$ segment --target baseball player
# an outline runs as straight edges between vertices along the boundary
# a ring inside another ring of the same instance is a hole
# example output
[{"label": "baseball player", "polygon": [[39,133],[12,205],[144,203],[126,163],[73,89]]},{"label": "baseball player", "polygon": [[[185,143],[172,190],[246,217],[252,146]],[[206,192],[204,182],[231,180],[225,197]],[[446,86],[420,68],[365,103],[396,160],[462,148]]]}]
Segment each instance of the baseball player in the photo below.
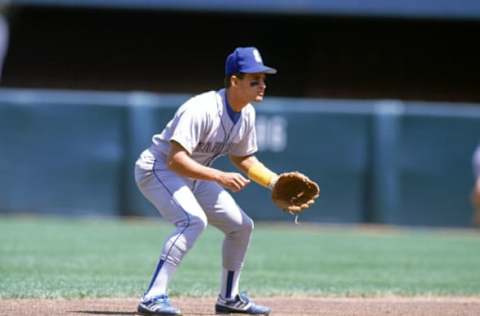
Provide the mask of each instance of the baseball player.
[{"label": "baseball player", "polygon": [[473,156],[473,167],[475,179],[475,182],[472,194],[472,200],[474,208],[474,217],[473,221],[475,226],[480,227],[480,144],[479,144],[476,149]]},{"label": "baseball player", "polygon": [[[217,91],[209,91],[193,97],[179,107],[174,116],[162,131],[152,137],[152,145],[141,154],[135,166],[135,178],[141,192],[158,210],[164,218],[175,226],[173,233],[165,240],[158,264],[149,285],[138,306],[139,313],[146,315],[181,315],[181,311],[171,305],[167,293],[168,285],[183,258],[209,223],[223,232],[225,236],[223,240],[221,286],[215,308],[217,314],[239,313],[261,315],[269,315],[270,308],[256,304],[244,293],[239,291],[239,280],[254,225],[252,220],[235,201],[229,191],[237,192],[245,188],[252,180],[267,188],[272,187],[278,175],[267,168],[254,156],[257,150],[255,127],[255,110],[251,103],[263,101],[266,88],[266,74],[276,74],[276,69],[264,65],[259,51],[254,47],[238,47],[227,57],[225,65],[225,88]],[[214,160],[227,154],[232,163],[247,176],[234,172],[225,172],[211,167]]]}]

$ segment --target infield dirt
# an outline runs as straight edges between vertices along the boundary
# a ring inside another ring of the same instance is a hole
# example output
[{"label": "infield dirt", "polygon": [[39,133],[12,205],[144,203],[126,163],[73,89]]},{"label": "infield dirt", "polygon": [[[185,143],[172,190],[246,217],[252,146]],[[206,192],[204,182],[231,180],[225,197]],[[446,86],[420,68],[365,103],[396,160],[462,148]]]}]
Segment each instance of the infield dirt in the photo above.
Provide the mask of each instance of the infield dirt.
[{"label": "infield dirt", "polygon": [[[403,315],[414,316],[420,315],[425,316],[429,315],[442,316],[469,316],[480,315],[480,297],[415,297],[411,298],[397,297],[365,298],[331,298],[309,297],[270,297],[268,298],[255,298],[256,302],[272,307],[272,316],[302,315],[309,316],[315,315],[342,316],[378,316],[382,315],[395,316]],[[135,311],[138,301],[137,299],[82,299],[78,300],[34,299],[6,299],[0,301],[0,315],[22,316],[26,315],[45,316],[68,315],[136,315]],[[213,308],[215,298],[182,298],[174,297],[171,302],[183,311],[183,315],[214,315]]]}]

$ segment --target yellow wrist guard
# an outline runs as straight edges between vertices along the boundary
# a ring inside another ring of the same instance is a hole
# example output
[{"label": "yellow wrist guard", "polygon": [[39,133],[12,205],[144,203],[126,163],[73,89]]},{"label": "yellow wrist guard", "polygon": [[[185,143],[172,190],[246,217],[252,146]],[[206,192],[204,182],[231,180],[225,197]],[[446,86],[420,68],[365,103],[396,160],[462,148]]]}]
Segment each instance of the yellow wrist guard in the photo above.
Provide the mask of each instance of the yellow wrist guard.
[{"label": "yellow wrist guard", "polygon": [[255,164],[248,169],[248,177],[255,182],[263,186],[271,189],[272,186],[278,176],[278,175],[263,165],[261,162]]}]

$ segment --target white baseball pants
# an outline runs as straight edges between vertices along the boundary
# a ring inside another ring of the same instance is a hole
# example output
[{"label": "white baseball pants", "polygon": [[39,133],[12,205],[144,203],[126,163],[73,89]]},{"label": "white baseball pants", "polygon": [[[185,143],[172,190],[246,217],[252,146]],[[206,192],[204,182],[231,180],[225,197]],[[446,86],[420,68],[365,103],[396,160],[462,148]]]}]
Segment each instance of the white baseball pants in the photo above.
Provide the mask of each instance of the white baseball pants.
[{"label": "white baseball pants", "polygon": [[136,164],[135,177],[137,184],[143,194],[156,208],[165,219],[175,225],[176,229],[166,240],[161,255],[161,259],[177,266],[184,256],[193,245],[199,236],[209,223],[226,234],[223,244],[223,267],[228,270],[238,271],[242,268],[254,225],[252,220],[237,204],[229,193],[215,182],[198,180],[180,176],[167,168],[165,161],[167,157],[155,157],[149,150],[145,150],[141,155]]}]

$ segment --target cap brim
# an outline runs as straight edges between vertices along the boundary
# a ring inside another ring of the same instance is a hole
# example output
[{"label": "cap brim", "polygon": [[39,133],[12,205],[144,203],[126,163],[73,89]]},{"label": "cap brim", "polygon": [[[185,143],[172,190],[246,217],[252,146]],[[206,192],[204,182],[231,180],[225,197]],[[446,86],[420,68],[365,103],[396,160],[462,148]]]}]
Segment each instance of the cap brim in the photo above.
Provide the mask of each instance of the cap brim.
[{"label": "cap brim", "polygon": [[253,67],[246,69],[242,70],[243,73],[261,73],[272,74],[276,74],[277,72],[278,71],[274,68],[273,68],[266,66],[255,66],[257,67]]}]

